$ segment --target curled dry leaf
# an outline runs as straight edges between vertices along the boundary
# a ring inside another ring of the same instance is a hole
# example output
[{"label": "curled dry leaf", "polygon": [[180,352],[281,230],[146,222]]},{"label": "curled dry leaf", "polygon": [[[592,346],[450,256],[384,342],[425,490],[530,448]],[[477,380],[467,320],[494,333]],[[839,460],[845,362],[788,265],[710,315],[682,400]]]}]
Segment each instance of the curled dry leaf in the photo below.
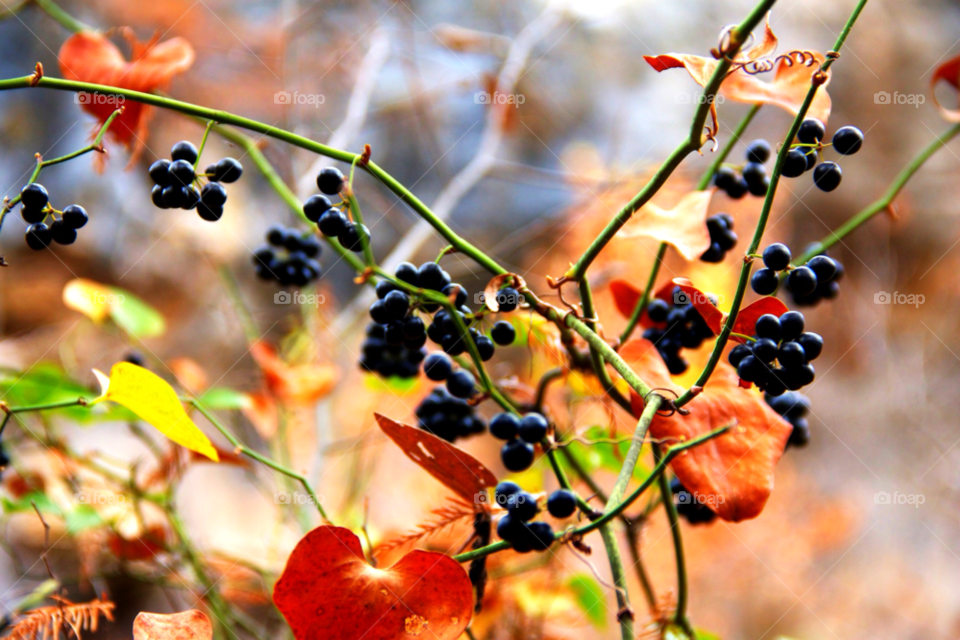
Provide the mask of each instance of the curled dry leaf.
[{"label": "curled dry leaf", "polygon": [[[165,88],[174,76],[187,70],[194,61],[194,50],[186,40],[176,37],[161,43],[158,36],[145,43],[138,41],[129,28],[122,31],[132,50],[132,61],[127,61],[119,49],[102,34],[90,32],[80,32],[73,35],[62,44],[58,56],[61,72],[66,79],[111,86],[148,93]],[[146,126],[150,113],[150,106],[130,101],[124,101],[124,112],[116,118],[108,133],[110,137],[133,150],[132,162],[143,149],[147,137]],[[120,104],[113,100],[81,100],[82,108],[96,117],[101,125]]]},{"label": "curled dry leaf", "polygon": [[[773,488],[775,467],[780,458],[792,430],[791,426],[772,410],[758,393],[740,388],[738,376],[728,364],[721,362],[701,392],[686,407],[690,414],[657,415],[650,425],[649,434],[656,438],[684,442],[719,428],[733,425],[729,431],[681,454],[670,463],[675,473],[688,491],[702,495],[707,505],[725,520],[735,522],[756,517],[760,514]],[[666,367],[653,344],[642,338],[626,343],[619,353],[630,366],[652,386],[682,391],[672,384]],[[631,401],[636,417],[643,411],[644,401],[636,393],[632,393]]]},{"label": "curled dry leaf", "polygon": [[470,504],[476,504],[476,494],[485,492],[497,484],[496,476],[478,460],[463,450],[424,430],[397,422],[380,414],[374,414],[378,424],[385,434],[412,460],[428,473]]},{"label": "curled dry leaf", "polygon": [[347,529],[331,526],[320,526],[310,532],[297,544],[274,588],[274,602],[289,624],[297,640],[409,640],[414,636],[433,640],[453,640],[459,637],[470,621],[473,607],[473,595],[470,581],[464,569],[450,557],[439,553],[414,550],[388,569],[374,568],[365,561],[359,538]]},{"label": "curled dry leaf", "polygon": [[687,261],[696,259],[710,248],[710,238],[706,223],[709,205],[714,189],[710,189],[703,191],[695,191],[685,194],[673,209],[664,209],[652,203],[648,203],[635,213],[626,227],[619,234],[620,238],[648,237],[672,245]]},{"label": "curled dry leaf", "polygon": [[934,102],[940,111],[941,115],[948,121],[953,122],[960,122],[960,109],[956,108],[952,109],[945,108],[937,99],[935,91],[936,86],[940,81],[945,81],[956,90],[960,92],[960,54],[958,56],[951,58],[936,68],[931,78],[931,94]]},{"label": "curled dry leaf", "polygon": [[[740,66],[771,56],[777,46],[777,39],[767,22],[764,34],[758,44],[735,58],[735,67],[722,82],[718,93],[725,98],[738,102],[752,104],[770,104],[783,109],[795,116],[798,112],[811,85],[811,78],[826,58],[819,52],[806,51],[802,54],[808,59],[812,58],[816,64],[807,65],[795,56],[781,58],[776,65],[772,82],[764,82],[755,75],[747,73]],[[718,64],[717,60],[689,54],[670,53],[656,56],[644,56],[645,60],[658,72],[676,68],[685,68],[694,80],[702,87],[706,86]],[[808,112],[808,116],[827,122],[831,109],[831,100],[823,84],[818,92]],[[711,103],[711,112],[714,119],[714,134],[717,128],[715,104]]]},{"label": "curled dry leaf", "polygon": [[133,627],[133,634],[134,640],[211,640],[213,636],[212,624],[207,615],[198,610],[192,609],[178,613],[168,614],[140,612],[135,619]]},{"label": "curled dry leaf", "polygon": [[268,390],[281,401],[293,404],[310,405],[329,393],[336,382],[336,372],[332,366],[319,364],[289,365],[280,358],[273,347],[261,342],[251,345],[250,353],[265,375]]},{"label": "curled dry leaf", "polygon": [[499,312],[499,304],[497,300],[497,294],[504,286],[509,285],[519,288],[523,288],[527,285],[521,276],[511,273],[504,273],[496,276],[489,281],[486,286],[484,292],[484,304],[491,312]]},{"label": "curled dry leaf", "polygon": [[[734,334],[753,335],[756,322],[759,317],[765,314],[771,314],[779,317],[788,311],[786,305],[776,297],[766,296],[741,309],[734,324],[733,329]],[[689,296],[690,300],[715,334],[719,334],[728,316],[712,303],[709,297],[694,286],[687,278],[676,278],[672,281],[677,285]],[[733,334],[730,339],[742,343],[746,340]]]}]

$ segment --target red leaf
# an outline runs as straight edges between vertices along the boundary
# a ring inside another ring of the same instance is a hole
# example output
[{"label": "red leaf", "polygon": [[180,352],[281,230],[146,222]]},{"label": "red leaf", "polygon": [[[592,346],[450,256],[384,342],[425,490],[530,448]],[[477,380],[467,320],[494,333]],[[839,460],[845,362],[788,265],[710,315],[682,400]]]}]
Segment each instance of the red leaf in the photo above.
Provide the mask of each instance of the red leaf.
[{"label": "red leaf", "polygon": [[432,640],[456,640],[470,622],[473,605],[472,586],[466,573],[458,563],[446,555],[418,550],[411,552],[390,568],[379,570],[366,563],[358,537],[347,529],[331,526],[320,526],[308,533],[295,547],[274,590],[274,602],[289,624],[297,640],[402,640],[421,635]]},{"label": "red leaf", "polygon": [[[642,291],[626,280],[620,279],[610,281],[609,285],[616,306],[621,315],[629,319],[632,315],[634,309],[642,297]],[[663,285],[654,294],[653,298],[657,298],[672,304],[671,295],[675,285],[671,280]],[[665,326],[665,323],[652,323],[644,309],[639,322],[644,327]]]},{"label": "red leaf", "polygon": [[[937,99],[934,90],[939,81],[944,81],[960,92],[960,54],[958,56],[951,58],[936,68],[931,79],[931,92],[934,101],[945,119],[952,122],[960,122],[960,109],[948,109],[942,106]],[[889,93],[886,98],[889,100]]]},{"label": "red leaf", "polygon": [[477,504],[476,495],[497,484],[496,476],[478,460],[463,450],[424,430],[394,421],[380,414],[374,415],[382,431],[394,441],[409,458],[452,491],[471,504]]},{"label": "red leaf", "polygon": [[685,278],[674,278],[673,283],[681,288],[682,291],[688,296],[690,303],[694,306],[710,327],[714,334],[719,334],[725,319],[725,314],[719,310],[706,294],[701,291],[694,286],[691,281]]},{"label": "red leaf", "polygon": [[[63,43],[58,54],[61,72],[66,79],[105,85],[149,93],[166,87],[174,75],[184,72],[191,66],[194,59],[194,50],[186,40],[178,37],[157,44],[158,37],[144,43],[137,41],[130,30],[122,30],[123,34],[131,44],[133,61],[128,62],[118,48],[100,33],[80,32],[73,35]],[[133,158],[137,156],[144,146],[146,138],[146,125],[151,107],[127,100],[121,104],[126,108],[115,120],[109,131],[109,136],[133,150]],[[88,98],[82,105],[83,109],[97,117],[101,125],[120,104],[111,100],[90,99],[89,94],[80,93]]]},{"label": "red leaf", "polygon": [[[768,296],[760,299],[740,310],[733,328],[735,334],[753,335],[756,322],[759,317],[765,314],[771,314],[779,317],[788,311],[786,305],[776,297]],[[685,292],[713,332],[718,335],[727,319],[728,314],[721,311],[708,297],[685,278],[676,278],[672,281]],[[742,338],[732,335],[729,339],[741,343],[746,341]]]},{"label": "red leaf", "polygon": [[[690,414],[656,415],[650,426],[650,436],[680,442],[689,440],[721,427],[734,425],[729,431],[681,454],[671,462],[672,469],[685,487],[725,520],[735,522],[756,517],[760,514],[773,488],[775,468],[793,428],[770,408],[758,393],[740,388],[738,376],[728,364],[720,362],[704,389],[686,407]],[[627,362],[638,367],[637,372],[653,386],[678,389],[662,376],[668,374],[655,349],[648,340],[630,340],[619,353]],[[635,415],[639,416],[645,403],[635,392],[631,399]]]}]

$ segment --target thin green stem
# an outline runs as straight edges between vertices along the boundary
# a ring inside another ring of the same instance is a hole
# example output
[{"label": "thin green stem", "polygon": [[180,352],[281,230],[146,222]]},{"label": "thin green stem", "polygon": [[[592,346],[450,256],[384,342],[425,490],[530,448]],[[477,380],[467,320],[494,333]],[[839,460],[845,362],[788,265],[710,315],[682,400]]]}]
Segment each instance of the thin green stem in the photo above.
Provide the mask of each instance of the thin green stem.
[{"label": "thin green stem", "polygon": [[639,300],[634,309],[626,327],[625,327],[620,336],[620,345],[624,344],[629,338],[641,319],[643,313],[650,301],[660,267],[664,259],[668,245],[663,241],[659,247],[644,289]]},{"label": "thin green stem", "polygon": [[748,112],[739,123],[727,143],[702,175],[696,189],[700,191],[707,189],[716,173],[729,156],[733,148],[743,135],[747,128],[763,105],[759,103],[753,105]]},{"label": "thin green stem", "polygon": [[[681,626],[692,635],[692,628],[686,616],[686,609],[688,597],[686,566],[685,557],[676,505],[673,500],[669,480],[664,472],[658,475],[658,483],[669,524],[674,547],[677,577],[677,604],[674,616],[674,622]],[[654,443],[653,448],[655,460],[659,461],[663,460],[659,446]]]},{"label": "thin green stem", "polygon": [[73,33],[77,33],[83,31],[95,31],[93,28],[78,20],[65,11],[52,0],[31,0],[41,9],[65,28]]},{"label": "thin green stem", "polygon": [[955,124],[927,146],[904,167],[881,197],[853,216],[839,228],[831,233],[792,262],[796,266],[804,264],[815,256],[837,244],[844,238],[879,213],[888,209],[907,183],[929,158],[960,133],[960,124]]},{"label": "thin green stem", "polygon": [[213,120],[209,120],[206,125],[200,143],[198,147],[197,158],[194,163],[195,172],[198,166],[207,142],[210,131],[215,126],[216,122]]},{"label": "thin green stem", "polygon": [[609,511],[617,507],[621,502],[632,477],[644,443],[649,426],[660,407],[663,399],[657,395],[651,395],[637,423],[634,434],[629,446],[616,481],[608,499],[605,511]]},{"label": "thin green stem", "polygon": [[[784,140],[777,155],[774,168],[770,177],[770,183],[750,245],[746,252],[748,256],[757,253],[769,218],[784,163],[793,141],[822,83],[817,77],[825,77],[833,62],[839,57],[839,53],[854,24],[865,6],[868,0],[859,0],[834,44],[833,51],[837,56],[828,56],[817,73],[813,74],[810,87]],[[682,406],[694,398],[710,378],[717,365],[734,326],[745,295],[752,268],[753,260],[748,257],[744,260],[730,312],[705,366],[695,384],[676,401],[676,406]]]},{"label": "thin green stem", "polygon": [[43,404],[18,407],[6,407],[5,412],[10,414],[52,410],[78,406],[86,406],[88,400],[81,398],[74,400]]},{"label": "thin green stem", "polygon": [[182,399],[196,409],[235,447],[243,454],[294,480],[298,481],[314,503],[324,521],[331,522],[326,513],[319,498],[305,476],[247,447],[209,410],[197,399],[191,398]]},{"label": "thin green stem", "polygon": [[633,623],[633,613],[630,609],[629,595],[627,589],[626,573],[614,533],[609,525],[600,526],[600,533],[608,558],[615,587],[618,606],[618,617],[621,627],[621,637],[625,640],[634,640]]},{"label": "thin green stem", "polygon": [[[591,364],[596,375],[603,386],[605,391],[616,403],[627,411],[631,411],[630,403],[620,392],[616,387],[607,370],[604,359],[595,346],[590,345]],[[593,299],[592,292],[589,282],[585,279],[581,285],[580,292],[584,315],[591,331],[597,333],[598,323],[596,319],[597,314]]]}]

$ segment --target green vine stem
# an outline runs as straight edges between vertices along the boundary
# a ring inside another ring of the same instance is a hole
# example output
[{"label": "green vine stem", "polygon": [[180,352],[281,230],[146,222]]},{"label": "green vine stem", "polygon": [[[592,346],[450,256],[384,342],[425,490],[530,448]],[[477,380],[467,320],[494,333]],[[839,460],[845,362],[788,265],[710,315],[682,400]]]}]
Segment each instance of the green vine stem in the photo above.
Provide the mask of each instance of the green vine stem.
[{"label": "green vine stem", "polygon": [[835,60],[839,58],[839,53],[852,28],[865,6],[868,0],[859,0],[834,44],[832,55],[828,55],[817,74],[813,74],[811,85],[799,110],[780,148],[770,179],[770,183],[747,255],[743,263],[737,287],[728,317],[718,337],[708,361],[695,384],[676,401],[677,406],[683,406],[696,396],[698,388],[702,388],[710,378],[720,358],[731,333],[741,306],[752,269],[752,259],[748,257],[757,252],[764,233],[787,154],[822,82],[816,79],[825,76]]},{"label": "green vine stem", "polygon": [[793,265],[798,266],[804,264],[821,252],[830,248],[839,242],[845,237],[879,213],[888,210],[897,196],[906,184],[928,159],[960,133],[960,124],[955,124],[916,155],[898,175],[884,194],[878,199],[853,216],[839,228],[831,233],[806,252],[794,260]]},{"label": "green vine stem", "polygon": [[[674,622],[683,628],[693,638],[692,628],[686,616],[686,609],[688,598],[688,587],[685,557],[676,505],[673,500],[669,480],[665,473],[660,473],[657,478],[658,484],[671,532],[674,547],[677,578],[677,604],[674,616]],[[655,460],[660,461],[662,457],[659,445],[654,444],[653,448]]]},{"label": "green vine stem", "polygon": [[93,28],[78,20],[58,6],[53,0],[27,0],[31,1],[65,28],[73,33],[77,33],[83,31],[94,31]]},{"label": "green vine stem", "polygon": [[675,170],[689,154],[699,150],[703,144],[703,130],[715,96],[731,65],[730,59],[736,55],[755,27],[774,4],[776,0],[761,0],[741,23],[729,31],[724,58],[719,61],[715,70],[710,79],[704,87],[704,100],[698,105],[688,137],[679,146],[675,148],[649,181],[632,200],[623,207],[591,244],[573,267],[565,274],[568,278],[579,282],[583,280],[587,269],[603,249],[637,210],[655,195]]},{"label": "green vine stem", "polygon": [[709,187],[714,176],[729,156],[734,146],[737,144],[756,115],[763,106],[759,103],[753,105],[747,113],[738,124],[727,143],[702,175],[696,189],[700,191],[705,190]]},{"label": "green vine stem", "polygon": [[600,533],[609,561],[613,582],[616,588],[616,595],[618,607],[617,616],[621,626],[621,637],[625,640],[634,640],[634,615],[630,605],[627,581],[624,567],[615,535],[612,529],[608,524],[600,528]]},{"label": "green vine stem", "polygon": [[650,301],[652,294],[659,272],[660,267],[664,259],[668,246],[667,242],[661,242],[645,286],[640,299],[636,305],[626,326],[620,336],[620,345],[624,344],[628,339],[638,324],[643,313]]}]

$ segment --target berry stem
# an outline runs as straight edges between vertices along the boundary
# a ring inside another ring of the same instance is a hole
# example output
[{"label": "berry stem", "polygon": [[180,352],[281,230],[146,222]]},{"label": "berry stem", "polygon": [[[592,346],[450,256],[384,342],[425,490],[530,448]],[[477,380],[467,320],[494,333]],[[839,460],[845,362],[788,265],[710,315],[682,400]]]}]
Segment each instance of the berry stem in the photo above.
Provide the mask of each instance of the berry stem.
[{"label": "berry stem", "polygon": [[78,33],[84,31],[95,32],[94,28],[78,20],[58,6],[53,0],[29,0],[65,28],[73,33]]},{"label": "berry stem", "polygon": [[955,124],[939,136],[911,160],[900,172],[883,195],[878,199],[853,216],[840,227],[821,240],[815,247],[798,257],[792,262],[796,266],[804,264],[815,256],[840,242],[845,237],[871,219],[877,214],[888,209],[905,185],[930,157],[960,133],[960,124]]},{"label": "berry stem", "polygon": [[697,107],[688,137],[672,152],[638,194],[623,207],[591,244],[577,262],[566,274],[569,279],[582,281],[587,269],[603,249],[631,217],[638,210],[656,194],[675,170],[689,154],[700,149],[704,143],[703,132],[707,117],[713,106],[713,100],[731,65],[730,61],[737,53],[752,31],[774,4],[776,0],[761,0],[739,25],[729,31],[729,47],[724,58],[719,61],[714,72],[703,89],[705,98]]},{"label": "berry stem", "polygon": [[659,247],[644,289],[639,300],[632,313],[627,325],[622,332],[620,336],[620,345],[624,344],[628,339],[638,324],[643,313],[650,301],[659,271],[661,265],[663,261],[668,247],[667,243],[662,242]]},{"label": "berry stem", "polygon": [[360,207],[355,195],[351,189],[348,196],[348,205],[354,220],[357,224],[357,231],[360,238],[362,253],[367,266],[372,266],[376,264],[370,243],[370,239],[368,235],[364,230],[364,221]]},{"label": "berry stem", "polygon": [[208,139],[209,133],[216,123],[214,120],[209,120],[206,124],[197,152],[197,158],[194,163],[194,167],[195,173],[199,163],[203,152]]},{"label": "berry stem", "polygon": [[[670,527],[674,547],[677,578],[677,605],[674,614],[674,622],[682,627],[693,637],[691,626],[686,617],[686,609],[688,598],[688,588],[685,557],[677,510],[673,500],[669,480],[665,472],[661,472],[657,478],[659,488]],[[659,445],[655,443],[652,446],[655,460],[660,461],[667,459],[662,457]]]},{"label": "berry stem", "polygon": [[[631,411],[630,403],[617,389],[606,368],[606,362],[595,346],[590,345],[591,364],[606,393],[619,405],[627,411]],[[598,329],[598,324],[596,320],[596,311],[589,281],[585,279],[580,288],[580,293],[584,314],[591,330],[596,333]]]},{"label": "berry stem", "polygon": [[[834,44],[833,50],[838,55],[827,57],[819,71],[812,76],[811,85],[776,157],[774,168],[770,176],[770,185],[767,191],[751,243],[746,253],[750,255],[757,253],[763,236],[791,141],[795,138],[821,84],[816,78],[821,74],[826,74],[834,61],[839,57],[839,53],[854,24],[864,8],[868,0],[859,0]],[[715,369],[722,355],[723,350],[730,336],[745,295],[752,268],[752,261],[744,261],[735,294],[729,314],[707,363],[694,385],[683,394],[675,403],[678,407],[684,405],[695,397],[694,389],[705,385]]]}]

